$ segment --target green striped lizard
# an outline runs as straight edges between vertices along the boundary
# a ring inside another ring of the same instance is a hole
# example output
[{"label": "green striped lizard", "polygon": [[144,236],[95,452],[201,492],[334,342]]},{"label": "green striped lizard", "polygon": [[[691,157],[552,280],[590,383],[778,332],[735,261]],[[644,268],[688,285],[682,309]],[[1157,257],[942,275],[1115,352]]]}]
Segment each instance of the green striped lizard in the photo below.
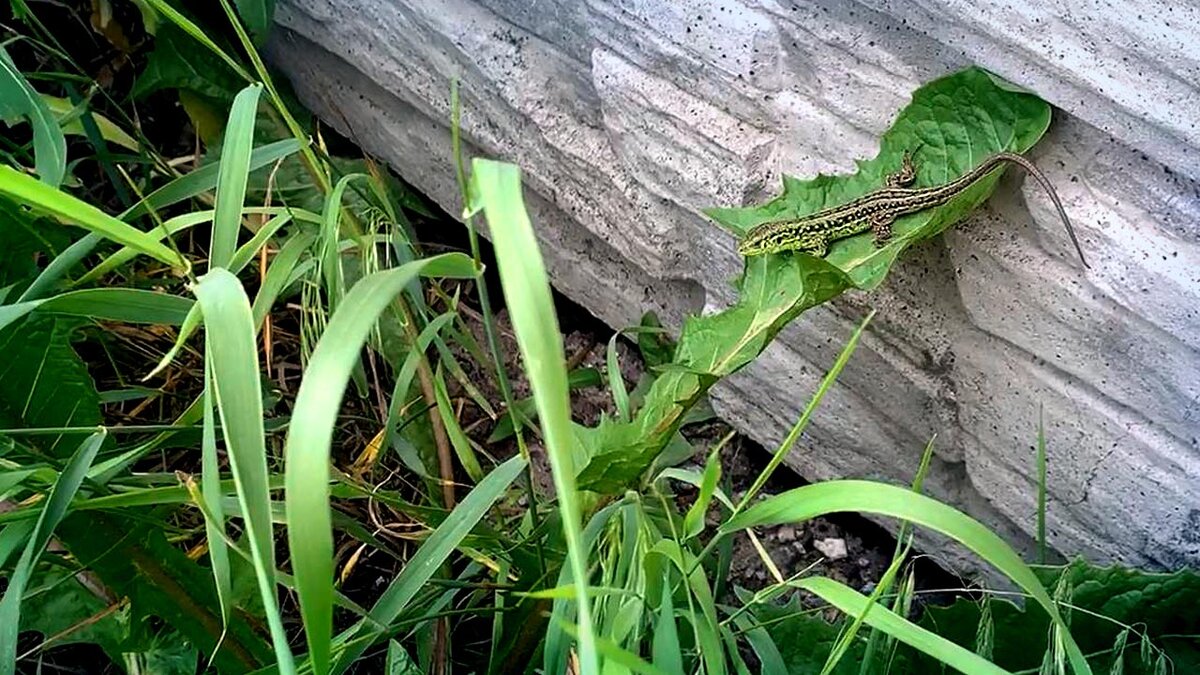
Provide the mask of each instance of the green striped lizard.
[{"label": "green striped lizard", "polygon": [[884,245],[891,237],[893,223],[897,218],[945,204],[1006,162],[1016,164],[1031,174],[1048,193],[1086,269],[1087,263],[1072,226],[1055,191],[1044,174],[1023,156],[1009,152],[997,152],[963,175],[940,185],[921,188],[907,188],[915,180],[916,172],[911,153],[905,153],[900,170],[887,176],[883,187],[844,204],[827,208],[801,217],[763,223],[750,230],[739,244],[738,251],[745,256],[796,250],[824,258],[831,242],[872,230],[877,247]]}]

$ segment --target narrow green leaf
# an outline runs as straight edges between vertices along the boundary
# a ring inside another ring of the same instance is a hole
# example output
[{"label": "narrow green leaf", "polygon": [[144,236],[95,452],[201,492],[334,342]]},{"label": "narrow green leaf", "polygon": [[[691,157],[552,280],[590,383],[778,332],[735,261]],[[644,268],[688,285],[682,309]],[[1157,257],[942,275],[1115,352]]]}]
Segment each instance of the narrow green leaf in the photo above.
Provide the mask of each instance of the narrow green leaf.
[{"label": "narrow green leaf", "polygon": [[504,294],[533,394],[549,458],[560,509],[569,560],[577,590],[580,672],[584,675],[593,675],[599,672],[597,649],[587,592],[587,564],[582,550],[581,513],[575,482],[576,469],[574,465],[575,442],[571,427],[571,413],[563,347],[547,275],[523,200],[519,168],[513,165],[476,158],[473,162],[472,185],[491,229]]},{"label": "narrow green leaf", "polygon": [[443,375],[439,363],[439,369],[435,372],[434,383],[434,388],[438,411],[452,446],[461,464],[468,475],[474,482],[478,482],[483,476],[483,470],[467,436],[459,424],[448,395]]},{"label": "narrow green leaf", "polygon": [[22,597],[34,567],[55,529],[66,513],[106,436],[106,431],[100,430],[87,438],[79,447],[65,467],[51,490],[21,557],[12,573],[0,604],[0,675],[11,675],[15,672],[17,643]]},{"label": "narrow green leaf", "polygon": [[66,143],[64,134],[57,120],[41,97],[17,68],[1,44],[0,46],[0,119],[11,125],[20,117],[27,118],[32,126],[36,170],[44,183],[52,188],[59,187],[66,172]]},{"label": "narrow green leaf", "polygon": [[[184,175],[178,177],[152,192],[120,216],[121,220],[128,222],[153,211],[197,196],[214,189],[222,171],[223,159],[200,167]],[[305,147],[308,142],[292,138],[288,138],[263,145],[255,149],[251,154],[248,171],[255,171],[290,156]]]},{"label": "narrow green leaf", "polygon": [[869,606],[869,599],[847,586],[823,577],[810,577],[797,582],[798,586],[819,596],[850,616],[865,615],[865,623],[923,652],[928,653],[947,665],[969,675],[1012,675],[1008,672],[970,651],[895,614],[882,605]]},{"label": "narrow green leaf", "polygon": [[421,332],[415,342],[410,348],[403,364],[398,372],[392,392],[384,437],[382,445],[386,448],[391,446],[399,422],[400,414],[422,356],[432,341],[445,326],[455,319],[456,312],[448,311],[429,322]]},{"label": "narrow green leaf", "polygon": [[292,215],[288,213],[282,213],[272,218],[261,226],[251,239],[237,249],[229,264],[229,268],[236,273],[242,269],[253,260],[260,250],[270,238],[274,236],[281,228],[292,220]]},{"label": "narrow green leaf", "polygon": [[253,303],[252,310],[256,332],[260,329],[279,295],[287,286],[292,273],[301,257],[308,249],[314,239],[313,234],[301,233],[290,238],[273,258]]},{"label": "narrow green leaf", "polygon": [[447,254],[412,262],[394,269],[369,275],[359,280],[345,298],[345,303],[333,314],[310,359],[297,395],[285,450],[286,511],[289,524],[288,540],[311,660],[315,671],[321,675],[329,670],[332,615],[333,552],[329,499],[329,460],[333,429],[349,377],[360,356],[361,350],[380,315],[410,281],[420,274],[472,278],[476,273],[471,259],[459,254]]},{"label": "narrow green leaf", "polygon": [[294,674],[295,668],[276,598],[274,542],[268,486],[268,473],[263,424],[260,372],[250,305],[239,280],[227,270],[217,267],[201,278],[194,290],[203,312],[215,397],[222,424],[222,430],[253,559],[256,576],[280,671],[285,675]]},{"label": "narrow green leaf", "polygon": [[616,346],[620,331],[611,337],[607,345],[606,356],[607,377],[619,418],[623,421],[628,421],[632,418],[628,391],[621,371]]},{"label": "narrow green leaf", "polygon": [[[221,485],[219,459],[217,454],[213,388],[211,369],[206,365],[204,371],[203,416],[201,450],[202,460],[201,489],[206,508],[203,513],[211,567],[220,607],[223,628],[228,629],[233,603],[232,574],[229,557],[229,548],[226,541],[225,516],[223,505],[224,492]],[[206,355],[206,363],[211,363],[211,355]]]},{"label": "narrow green leaf", "polygon": [[336,184],[326,200],[322,216],[320,235],[320,247],[319,264],[328,299],[328,308],[331,313],[336,310],[344,295],[344,279],[339,257],[340,231],[340,219],[342,212],[342,199],[351,182],[355,180],[364,180],[370,178],[364,174],[352,174],[343,177]]},{"label": "narrow green leaf", "polygon": [[719,443],[713,449],[707,459],[699,494],[689,509],[685,517],[683,525],[683,536],[685,540],[695,537],[703,531],[707,512],[721,475],[721,468],[719,454],[724,443]]},{"label": "narrow green leaf", "polygon": [[0,330],[32,311],[132,323],[177,325],[183,322],[194,303],[189,299],[163,293],[135,289],[113,288],[77,290],[49,298],[8,305],[0,306]]},{"label": "narrow green leaf", "polygon": [[[220,162],[209,164],[177,178],[151,193],[120,215],[117,219],[128,222],[152,211],[196,196],[214,188],[220,168]],[[22,295],[20,301],[35,299],[48,292],[76,265],[92,252],[102,239],[100,235],[93,232],[75,242],[49,264]],[[305,145],[296,139],[286,139],[260,147],[252,153],[250,169],[255,170],[288,156]],[[148,235],[161,237],[158,227]],[[133,250],[130,256],[138,254],[141,250]],[[83,282],[79,280],[75,285]]]},{"label": "narrow green leaf", "polygon": [[[620,673],[622,668],[626,672],[642,675],[666,675],[666,671],[662,670],[655,664],[648,663],[635,654],[627,650],[615,642],[605,637],[597,636],[596,641],[597,652],[606,658],[605,672]],[[563,630],[568,634],[579,639],[581,634],[579,628],[573,624],[563,622]]]},{"label": "narrow green leaf", "polygon": [[262,85],[256,83],[245,88],[236,96],[228,119],[223,141],[221,166],[216,188],[215,212],[213,221],[209,268],[228,267],[235,252],[245,198],[259,97],[263,89]]},{"label": "narrow green leaf", "polygon": [[143,232],[107,214],[95,207],[55,188],[25,175],[7,166],[0,166],[0,194],[4,194],[18,202],[50,214],[65,222],[77,225],[118,243],[128,245],[162,262],[181,270],[189,268],[187,261],[169,248]]},{"label": "narrow green leaf", "polygon": [[654,665],[670,675],[685,675],[673,604],[671,576],[668,568],[664,568],[664,575],[659,612],[652,639],[652,649]]}]

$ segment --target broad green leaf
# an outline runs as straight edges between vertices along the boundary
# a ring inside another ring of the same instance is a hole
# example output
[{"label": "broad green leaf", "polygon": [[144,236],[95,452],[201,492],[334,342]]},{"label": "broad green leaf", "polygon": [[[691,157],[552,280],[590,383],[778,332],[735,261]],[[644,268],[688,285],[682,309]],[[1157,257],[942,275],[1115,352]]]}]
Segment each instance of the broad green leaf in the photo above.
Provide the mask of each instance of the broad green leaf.
[{"label": "broad green leaf", "polygon": [[[94,427],[101,424],[99,398],[86,366],[71,347],[70,335],[77,322],[59,317],[32,317],[16,325],[0,330],[0,352],[5,358],[0,364],[0,428],[31,428]],[[38,437],[39,443],[50,456],[62,457],[78,445],[79,435]]]},{"label": "broad green leaf", "polygon": [[[858,172],[852,175],[821,175],[807,182],[785,176],[783,194],[767,203],[756,207],[708,209],[708,216],[740,235],[763,221],[802,215],[845,202],[883,186],[886,175],[899,169],[904,152],[914,152],[917,174],[913,188],[945,183],[967,172],[992,153],[1003,150],[1023,153],[1040,139],[1050,123],[1050,106],[1038,97],[1021,91],[980,68],[969,68],[923,85],[913,93],[912,100],[881,138],[879,155],[870,160],[858,162]],[[967,215],[991,194],[1002,173],[998,171],[943,206],[898,219],[893,227],[893,238],[886,247],[876,249],[870,233],[834,242],[826,261],[850,275],[855,286],[869,290],[881,283],[900,252],[918,242],[933,237]],[[772,256],[779,258],[796,258],[802,256]]]},{"label": "broad green leaf", "polygon": [[[1097,672],[1109,672],[1119,660],[1126,675],[1152,675],[1157,655],[1164,652],[1174,665],[1175,673],[1200,672],[1200,574],[1186,567],[1172,573],[1151,573],[1117,566],[1101,567],[1077,560],[1067,565],[1033,568],[1045,586],[1055,586],[1064,575],[1073,589],[1066,601],[1072,606],[1071,630]],[[1048,648],[1049,618],[1036,608],[1021,608],[1002,595],[987,595],[983,599],[993,627],[993,661],[1012,671],[1036,670]],[[928,606],[918,624],[964,647],[971,648],[976,641],[977,629],[985,615],[980,603],[964,598],[947,607]],[[1136,633],[1126,638],[1124,654],[1114,649],[1125,626],[1135,626]],[[1150,658],[1142,658],[1142,646],[1147,646]],[[927,659],[918,667],[929,668],[932,662]]]},{"label": "broad green leaf", "polygon": [[105,213],[94,206],[6,166],[0,166],[0,193],[35,209],[52,215],[64,222],[82,227],[103,237],[134,248],[180,270],[188,269],[188,262],[174,251],[145,233]]},{"label": "broad green leaf", "polygon": [[135,98],[142,98],[161,89],[179,89],[188,90],[226,106],[251,78],[231,58],[205,37],[203,31],[174,10],[163,0],[146,0],[171,20],[162,26],[155,37],[153,50],[147,60],[145,68],[138,77],[131,93]]},{"label": "broad green leaf", "polygon": [[53,533],[68,510],[73,499],[105,438],[106,432],[101,430],[86,438],[64,468],[46,500],[21,557],[9,578],[8,585],[0,602],[0,675],[12,675],[15,671],[17,652],[17,641],[22,598],[34,567]]},{"label": "broad green leaf", "polygon": [[262,46],[270,29],[274,12],[274,0],[234,0],[238,14],[246,29],[254,38],[254,45]]},{"label": "broad green leaf", "polygon": [[247,537],[280,671],[284,675],[294,674],[295,668],[276,599],[274,537],[271,521],[267,461],[264,437],[262,398],[257,346],[249,301],[238,279],[227,270],[217,267],[200,279],[194,290],[202,310],[206,332],[207,367],[211,369],[216,403],[245,526]]},{"label": "broad green leaf", "polygon": [[36,572],[29,584],[30,594],[37,588],[37,598],[30,598],[32,605],[35,601],[38,612],[22,612],[20,631],[39,633],[45,638],[59,636],[53,644],[58,647],[80,643],[98,644],[115,662],[121,658],[122,647],[130,639],[128,626],[124,625],[127,613],[117,612],[102,616],[107,603],[83,586],[76,577],[65,570],[44,566]]},{"label": "broad green leaf", "polygon": [[563,346],[547,275],[523,200],[519,168],[513,165],[476,158],[472,164],[471,184],[491,230],[502,288],[535,402],[557,494],[569,560],[577,590],[577,614],[580,669],[583,675],[593,675],[600,671],[587,592],[587,564],[582,550],[581,513],[576,486],[574,461],[575,445],[571,429],[571,412]]},{"label": "broad green leaf", "polygon": [[17,68],[5,49],[0,44],[0,120],[11,126],[24,117],[32,126],[36,170],[44,183],[53,189],[60,185],[66,170],[66,141],[59,123],[45,102]]},{"label": "broad green leaf", "polygon": [[410,281],[420,275],[471,278],[476,274],[472,260],[460,254],[447,254],[412,262],[398,268],[362,277],[346,296],[344,302],[332,316],[310,359],[297,395],[285,451],[286,498],[289,546],[312,663],[316,673],[328,672],[332,627],[333,549],[329,500],[329,457],[334,425],[351,372],[359,361],[361,350],[380,315]]},{"label": "broad green leaf", "polygon": [[[687,413],[717,380],[733,373],[752,361],[787,324],[806,310],[853,288],[868,290],[880,285],[899,253],[917,242],[934,236],[967,215],[987,198],[999,179],[998,171],[944,206],[897,220],[892,242],[876,251],[869,235],[836,242],[826,260],[799,253],[755,256],[746,259],[737,302],[725,311],[686,320],[671,363],[666,365],[631,422],[621,423],[606,419],[596,428],[576,430],[587,463],[579,470],[579,488],[615,495],[642,475],[678,430]],[[737,234],[770,219],[798,216],[857,197],[883,185],[884,176],[897,169],[904,151],[917,150],[917,186],[937,184],[958,176],[997,150],[1024,152],[1038,141],[1050,121],[1049,105],[1032,95],[1020,92],[980,69],[970,68],[922,86],[881,139],[881,152],[872,160],[859,162],[859,172],[848,176],[819,176],[806,182],[786,177],[781,196],[757,207],[709,209],[706,214]]]},{"label": "broad green leaf", "polygon": [[[752,527],[799,522],[818,516],[838,512],[862,512],[899,518],[928,528],[955,539],[1003,573],[1042,606],[1057,624],[1063,625],[1063,620],[1056,605],[1038,578],[1010,546],[980,523],[956,510],[931,498],[894,486],[862,480],[837,480],[797,488],[766,499],[735,516],[721,527],[720,532],[727,534]],[[1067,633],[1064,637],[1065,647],[1073,669],[1078,675],[1090,675],[1091,671],[1076,642]]]},{"label": "broad green leaf", "polygon": [[219,643],[214,667],[221,672],[249,672],[274,661],[271,646],[258,631],[262,619],[236,612],[227,629],[223,630],[211,572],[188,558],[184,552],[167,541],[162,529],[146,522],[144,518],[121,517],[120,512],[91,511],[86,513],[73,513],[64,520],[56,533],[81,566],[91,571],[118,597],[129,597],[137,615],[158,617],[185,636],[205,654],[210,654]]},{"label": "broad green leaf", "polygon": [[222,153],[221,166],[217,182],[211,244],[209,252],[209,268],[228,267],[236,249],[238,234],[241,229],[241,218],[253,144],[254,130],[258,100],[263,88],[261,84],[253,84],[245,88],[235,97],[227,124]]}]

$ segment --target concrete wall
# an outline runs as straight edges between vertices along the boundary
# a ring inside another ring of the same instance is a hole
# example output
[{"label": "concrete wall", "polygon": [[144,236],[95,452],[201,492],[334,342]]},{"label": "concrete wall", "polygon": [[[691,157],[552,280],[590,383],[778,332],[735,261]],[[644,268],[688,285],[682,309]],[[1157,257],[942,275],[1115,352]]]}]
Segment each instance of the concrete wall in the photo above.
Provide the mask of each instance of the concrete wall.
[{"label": "concrete wall", "polygon": [[[727,306],[741,264],[731,236],[700,215],[700,208],[760,203],[779,190],[779,175],[853,170],[853,159],[874,155],[879,136],[919,83],[975,63],[1036,92],[1056,107],[1052,130],[1030,155],[1058,188],[1093,265],[1082,271],[1043,191],[1010,171],[987,206],[941,238],[907,254],[880,290],[841,299],[802,316],[756,363],[713,390],[714,406],[728,421],[769,447],[783,437],[855,325],[871,306],[880,310],[869,334],[788,463],[810,479],[850,476],[909,482],[926,440],[937,433],[937,456],[928,490],[974,515],[1026,548],[1035,524],[1035,444],[1039,406],[1044,406],[1050,461],[1050,543],[1061,552],[1155,567],[1200,563],[1200,8],[1182,2],[1142,2],[1137,11],[1084,0],[994,3],[946,0],[773,2],[769,0],[281,0],[271,52],[309,107],[454,213],[459,212],[447,130],[449,79],[462,79],[467,151],[521,164],[532,213],[556,286],[616,328],[629,325],[651,307],[677,328],[684,314]],[[959,550],[945,549],[948,562],[964,562]]]}]

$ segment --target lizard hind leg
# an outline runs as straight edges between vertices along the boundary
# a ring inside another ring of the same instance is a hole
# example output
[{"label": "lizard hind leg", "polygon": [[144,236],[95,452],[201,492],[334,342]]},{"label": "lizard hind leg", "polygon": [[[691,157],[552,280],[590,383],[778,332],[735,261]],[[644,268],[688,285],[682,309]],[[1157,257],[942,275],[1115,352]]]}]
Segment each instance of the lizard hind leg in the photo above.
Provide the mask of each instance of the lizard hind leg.
[{"label": "lizard hind leg", "polygon": [[874,243],[877,248],[884,246],[890,239],[892,235],[892,225],[895,219],[891,214],[880,212],[872,215],[870,219],[871,227],[874,237]]}]

